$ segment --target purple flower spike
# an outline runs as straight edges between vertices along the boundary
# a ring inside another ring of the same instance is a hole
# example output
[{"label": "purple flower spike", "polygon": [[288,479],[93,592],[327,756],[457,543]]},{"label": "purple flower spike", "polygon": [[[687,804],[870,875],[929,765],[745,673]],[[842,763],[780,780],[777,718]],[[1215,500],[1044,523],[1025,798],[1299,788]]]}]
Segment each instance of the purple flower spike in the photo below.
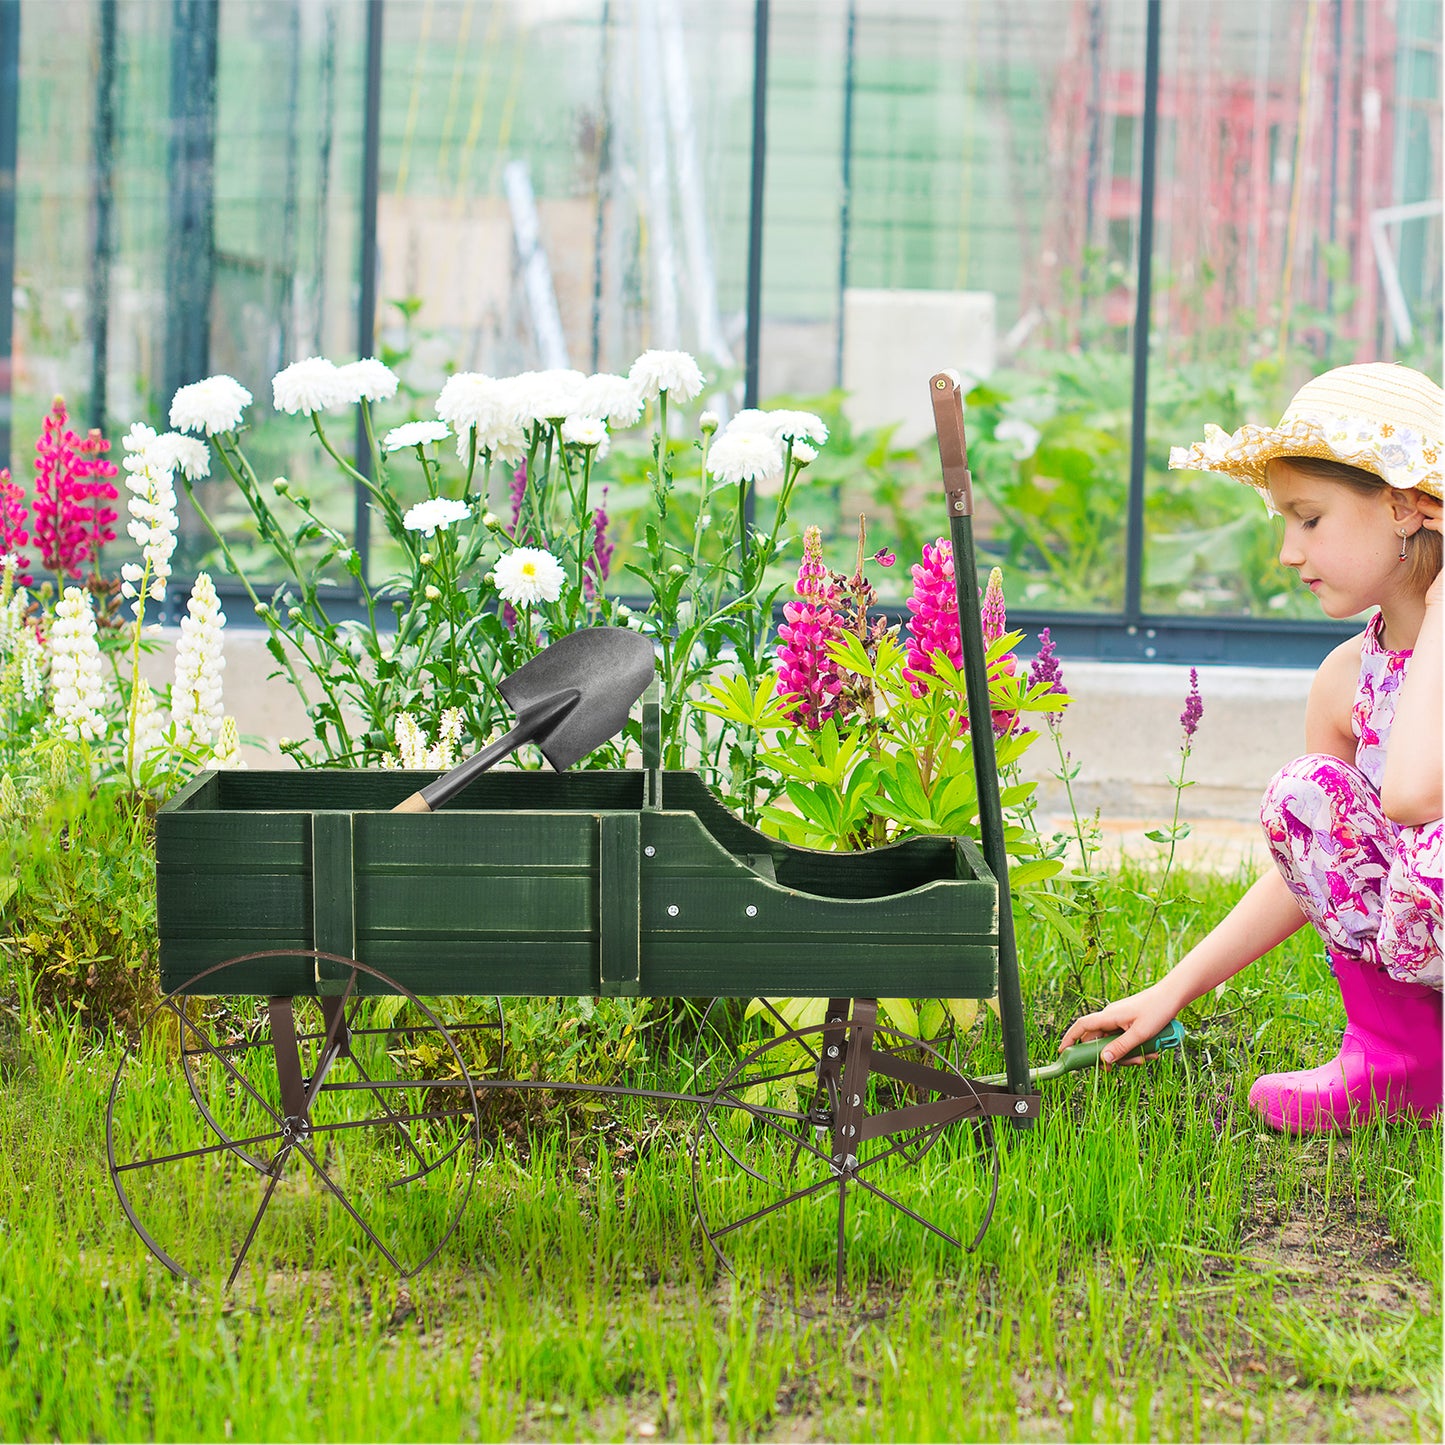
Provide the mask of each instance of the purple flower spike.
[{"label": "purple flower spike", "polygon": [[515,539],[527,483],[527,470],[525,460],[516,466],[510,488],[511,514],[511,523],[510,530]]},{"label": "purple flower spike", "polygon": [[1184,746],[1186,750],[1197,731],[1204,710],[1199,690],[1197,669],[1190,668],[1190,688],[1180,720],[1184,733]]},{"label": "purple flower spike", "polygon": [[[1047,682],[1049,692],[1063,694],[1067,692],[1063,679],[1062,669],[1049,628],[1045,627],[1039,633],[1039,650],[1029,669],[1028,682],[1030,687]],[[1056,727],[1062,715],[1058,713],[1048,713],[1045,717],[1051,727]]]}]

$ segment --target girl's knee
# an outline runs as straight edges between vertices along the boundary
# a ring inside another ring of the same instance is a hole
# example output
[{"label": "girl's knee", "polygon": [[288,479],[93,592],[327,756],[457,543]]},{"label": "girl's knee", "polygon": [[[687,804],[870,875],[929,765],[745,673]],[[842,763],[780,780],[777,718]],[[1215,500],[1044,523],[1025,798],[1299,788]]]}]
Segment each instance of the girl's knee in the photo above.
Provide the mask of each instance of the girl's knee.
[{"label": "girl's knee", "polygon": [[1261,803],[1261,821],[1269,838],[1278,841],[1284,832],[1300,826],[1330,828],[1335,818],[1364,806],[1379,809],[1378,799],[1369,783],[1354,766],[1333,755],[1309,754],[1290,761],[1275,774],[1266,788]]}]

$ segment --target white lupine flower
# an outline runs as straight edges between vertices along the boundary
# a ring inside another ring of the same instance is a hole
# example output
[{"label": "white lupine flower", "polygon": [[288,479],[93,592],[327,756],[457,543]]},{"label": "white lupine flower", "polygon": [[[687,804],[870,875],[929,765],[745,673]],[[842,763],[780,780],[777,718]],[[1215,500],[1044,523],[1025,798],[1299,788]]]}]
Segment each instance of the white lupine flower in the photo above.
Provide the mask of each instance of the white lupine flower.
[{"label": "white lupine flower", "polygon": [[493,570],[498,595],[505,601],[517,606],[531,607],[540,602],[552,602],[558,599],[565,581],[565,572],[560,562],[544,549],[522,547],[514,549],[500,557]]},{"label": "white lupine flower", "polygon": [[142,682],[138,688],[127,724],[130,734],[130,740],[126,753],[132,783],[138,783],[145,770],[143,765],[154,756],[167,750],[165,718],[149,685]]},{"label": "white lupine flower", "polygon": [[213,749],[209,766],[219,769],[246,769],[246,762],[241,758],[239,729],[234,716],[227,715],[222,720],[219,738]]},{"label": "white lupine flower", "polygon": [[628,378],[646,401],[665,391],[672,402],[688,402],[701,393],[705,380],[695,360],[690,354],[681,351],[647,350],[636,359],[629,371]]},{"label": "white lupine flower", "polygon": [[628,378],[608,373],[597,373],[585,378],[579,390],[578,410],[587,415],[601,418],[614,428],[626,428],[636,424],[642,417],[644,400],[637,388]]},{"label": "white lupine flower", "polygon": [[178,747],[211,746],[219,736],[222,719],[223,632],[225,619],[211,576],[203,572],[197,576],[189,598],[186,615],[181,619],[172,692],[172,715]]},{"label": "white lupine flower", "polygon": [[381,442],[386,451],[391,452],[441,441],[451,435],[450,429],[443,421],[423,421],[406,423],[388,431]]},{"label": "white lupine flower", "polygon": [[404,513],[403,522],[405,529],[430,537],[439,529],[444,530],[467,516],[470,512],[467,504],[458,500],[443,498],[433,498],[413,506]]},{"label": "white lupine flower", "polygon": [[170,426],[184,432],[203,432],[208,436],[236,430],[240,424],[244,408],[252,403],[252,394],[230,375],[218,374],[178,389],[174,395],[169,412]]},{"label": "white lupine flower", "polygon": [[64,735],[75,740],[95,740],[104,736],[106,728],[102,663],[98,644],[96,622],[89,594],[77,587],[66,587],[56,607],[49,641],[50,661],[49,677],[53,713]]},{"label": "white lupine flower", "polygon": [[122,569],[122,595],[133,600],[132,610],[139,618],[145,605],[138,584],[143,584],[148,597],[162,600],[171,568],[170,559],[176,544],[176,495],[170,478],[176,452],[158,445],[166,440],[144,425],[136,423],[123,440],[126,487],[132,493],[127,502],[130,518],[126,531],[142,550],[143,564],[127,563]]},{"label": "white lupine flower", "polygon": [[420,769],[426,766],[427,742],[424,734],[411,714],[403,711],[395,720],[393,735],[399,760],[399,766],[406,769]]},{"label": "white lupine flower", "polygon": [[606,427],[602,421],[592,416],[574,416],[566,419],[562,426],[561,432],[564,442],[587,447],[601,447],[608,441],[608,435]]},{"label": "white lupine flower", "polygon": [[400,379],[384,363],[373,357],[369,357],[337,367],[337,380],[349,402],[389,400],[397,393]]},{"label": "white lupine flower", "polygon": [[353,388],[342,380],[339,369],[330,360],[320,357],[311,357],[293,363],[274,376],[272,384],[274,410],[291,414],[309,414],[330,410],[347,404],[351,397]]},{"label": "white lupine flower", "polygon": [[20,632],[13,646],[11,664],[15,670],[21,694],[26,701],[31,702],[38,700],[43,692],[45,659],[45,650],[37,631],[25,625]]},{"label": "white lupine flower", "polygon": [[783,466],[782,448],[773,436],[764,431],[733,430],[732,425],[717,437],[708,453],[707,470],[717,480],[731,483],[756,482],[780,473]]}]

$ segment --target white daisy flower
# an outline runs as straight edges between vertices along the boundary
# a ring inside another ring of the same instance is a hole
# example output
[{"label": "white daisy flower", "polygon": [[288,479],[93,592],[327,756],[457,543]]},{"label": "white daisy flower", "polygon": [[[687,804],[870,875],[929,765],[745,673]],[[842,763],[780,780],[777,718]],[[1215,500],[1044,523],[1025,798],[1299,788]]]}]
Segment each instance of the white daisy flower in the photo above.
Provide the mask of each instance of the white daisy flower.
[{"label": "white daisy flower", "polygon": [[783,451],[777,440],[765,431],[734,431],[731,426],[717,437],[708,453],[707,466],[709,474],[719,481],[731,483],[756,482],[779,474],[783,466]]},{"label": "white daisy flower", "polygon": [[337,369],[338,384],[346,390],[346,400],[353,403],[361,400],[374,401],[388,400],[396,394],[400,380],[385,364],[372,357],[345,364]]},{"label": "white daisy flower", "polygon": [[169,413],[170,426],[184,432],[203,432],[208,436],[236,430],[240,424],[244,408],[252,403],[252,393],[229,375],[218,374],[178,389],[173,398]]},{"label": "white daisy flower", "polygon": [[503,554],[492,571],[499,597],[515,606],[531,607],[540,602],[554,602],[560,596],[565,580],[565,572],[560,562],[544,549],[522,547]]},{"label": "white daisy flower", "polygon": [[382,441],[383,448],[390,452],[441,441],[451,435],[450,429],[443,421],[423,421],[407,422],[387,432]]},{"label": "white daisy flower", "polygon": [[705,380],[695,360],[690,354],[681,351],[647,350],[636,359],[629,371],[628,379],[637,389],[645,401],[665,391],[672,402],[688,402],[701,393]]},{"label": "white daisy flower", "polygon": [[470,510],[466,503],[456,500],[444,498],[434,498],[415,505],[408,509],[403,518],[405,529],[430,537],[438,530],[444,530],[467,516]]},{"label": "white daisy flower", "polygon": [[275,410],[291,414],[310,414],[330,410],[352,401],[352,386],[341,379],[339,368],[326,358],[312,357],[294,363],[284,369],[273,378],[273,402]]}]

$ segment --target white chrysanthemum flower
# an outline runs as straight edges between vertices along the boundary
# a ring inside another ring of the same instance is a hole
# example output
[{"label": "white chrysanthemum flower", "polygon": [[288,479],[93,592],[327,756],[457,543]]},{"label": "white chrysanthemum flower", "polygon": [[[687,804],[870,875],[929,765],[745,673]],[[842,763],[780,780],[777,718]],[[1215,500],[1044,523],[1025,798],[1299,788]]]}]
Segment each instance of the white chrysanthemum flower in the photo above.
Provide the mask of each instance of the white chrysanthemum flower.
[{"label": "white chrysanthemum flower", "polygon": [[602,447],[608,440],[607,428],[602,421],[593,416],[574,416],[566,419],[560,431],[564,442],[590,448]]},{"label": "white chrysanthemum flower", "polygon": [[224,669],[223,644],[224,615],[211,577],[204,571],[197,576],[189,598],[186,615],[181,619],[172,692],[172,715],[178,747],[209,747],[218,739],[223,715],[221,674]]},{"label": "white chrysanthemum flower", "polygon": [[340,378],[340,370],[330,360],[320,357],[310,357],[291,364],[273,377],[273,402],[275,410],[291,414],[310,414],[326,411],[347,404],[351,399],[351,387]]},{"label": "white chrysanthemum flower", "polygon": [[701,393],[705,380],[695,360],[690,354],[681,351],[647,350],[636,359],[629,371],[628,378],[646,401],[665,391],[672,402],[688,402]]},{"label": "white chrysanthemum flower", "polygon": [[731,483],[757,482],[781,473],[783,465],[783,451],[777,440],[767,432],[742,430],[734,431],[731,425],[717,437],[708,453],[707,466],[709,474],[719,481]]},{"label": "white chrysanthemum flower", "polygon": [[706,410],[699,417],[699,429],[705,433],[716,432],[720,424],[720,416],[716,411]]},{"label": "white chrysanthemum flower", "polygon": [[558,423],[579,410],[582,386],[586,379],[581,372],[568,369],[551,369],[537,372],[524,372],[512,379],[508,390],[516,410],[516,419],[524,427]]},{"label": "white chrysanthemum flower", "polygon": [[210,471],[210,452],[206,445],[198,439],[171,432],[158,435],[149,445],[147,453],[148,464],[172,475],[179,468],[190,481],[206,478]]},{"label": "white chrysanthemum flower", "polygon": [[[122,595],[133,600],[132,610],[139,619],[145,605],[141,590],[154,600],[162,600],[171,569],[170,560],[176,544],[176,494],[170,477],[178,458],[174,446],[161,444],[171,439],[187,441],[169,433],[162,439],[150,428],[138,423],[133,425],[123,441],[126,487],[132,494],[126,502],[130,518],[126,531],[142,550],[142,564],[128,563],[122,568]],[[192,440],[192,446],[205,447]]]},{"label": "white chrysanthemum flower", "polygon": [[96,740],[104,736],[107,726],[104,714],[104,691],[102,662],[97,639],[96,621],[89,594],[77,587],[66,587],[56,607],[49,641],[50,659],[49,677],[53,714],[63,734],[74,740]]},{"label": "white chrysanthemum flower", "polygon": [[406,529],[430,537],[439,529],[444,530],[467,516],[470,510],[467,504],[458,500],[443,498],[434,498],[414,505],[404,514],[403,523]]},{"label": "white chrysanthemum flower", "polygon": [[601,418],[614,428],[626,428],[636,424],[642,417],[644,400],[637,388],[628,378],[608,373],[597,373],[585,378],[580,387],[577,410],[584,414]]},{"label": "white chrysanthemum flower", "polygon": [[252,394],[230,375],[218,374],[177,389],[168,414],[171,426],[183,432],[203,432],[208,436],[236,430],[240,424],[244,408],[252,404]]},{"label": "white chrysanthemum flower", "polygon": [[782,442],[804,440],[820,445],[826,443],[829,433],[827,426],[817,415],[809,412],[785,409],[769,410],[750,408],[739,411],[728,424],[727,432],[749,432],[770,435]]},{"label": "white chrysanthemum flower", "polygon": [[554,602],[560,596],[565,580],[565,572],[560,562],[544,549],[522,547],[501,555],[493,570],[494,579],[498,594],[503,600],[517,606],[531,607],[540,602]]},{"label": "white chrysanthemum flower", "polygon": [[350,402],[388,400],[396,394],[400,379],[383,363],[372,356],[340,366],[337,370],[337,381],[345,393],[345,399]]},{"label": "white chrysanthemum flower", "polygon": [[1005,418],[998,423],[994,432],[995,439],[1001,441],[1013,441],[1016,445],[1010,450],[1014,460],[1025,460],[1034,455],[1041,437],[1039,429],[1027,421],[1017,418]]},{"label": "white chrysanthemum flower", "polygon": [[799,466],[807,466],[816,460],[818,453],[815,447],[803,441],[797,441],[793,443],[791,451],[793,462]]},{"label": "white chrysanthemum flower", "polygon": [[442,441],[452,434],[449,427],[444,422],[423,420],[403,424],[388,431],[382,441],[383,448],[390,452]]},{"label": "white chrysanthemum flower", "polygon": [[227,715],[222,719],[219,737],[212,751],[210,766],[219,769],[243,769],[247,766],[241,755],[239,729],[235,716]]},{"label": "white chrysanthemum flower", "polygon": [[456,433],[458,459],[464,462],[469,460],[474,432],[477,453],[491,455],[494,460],[519,460],[525,453],[526,441],[519,415],[519,394],[510,379],[495,379],[480,373],[459,372],[448,379],[437,398],[436,411],[439,418],[451,424]]}]

